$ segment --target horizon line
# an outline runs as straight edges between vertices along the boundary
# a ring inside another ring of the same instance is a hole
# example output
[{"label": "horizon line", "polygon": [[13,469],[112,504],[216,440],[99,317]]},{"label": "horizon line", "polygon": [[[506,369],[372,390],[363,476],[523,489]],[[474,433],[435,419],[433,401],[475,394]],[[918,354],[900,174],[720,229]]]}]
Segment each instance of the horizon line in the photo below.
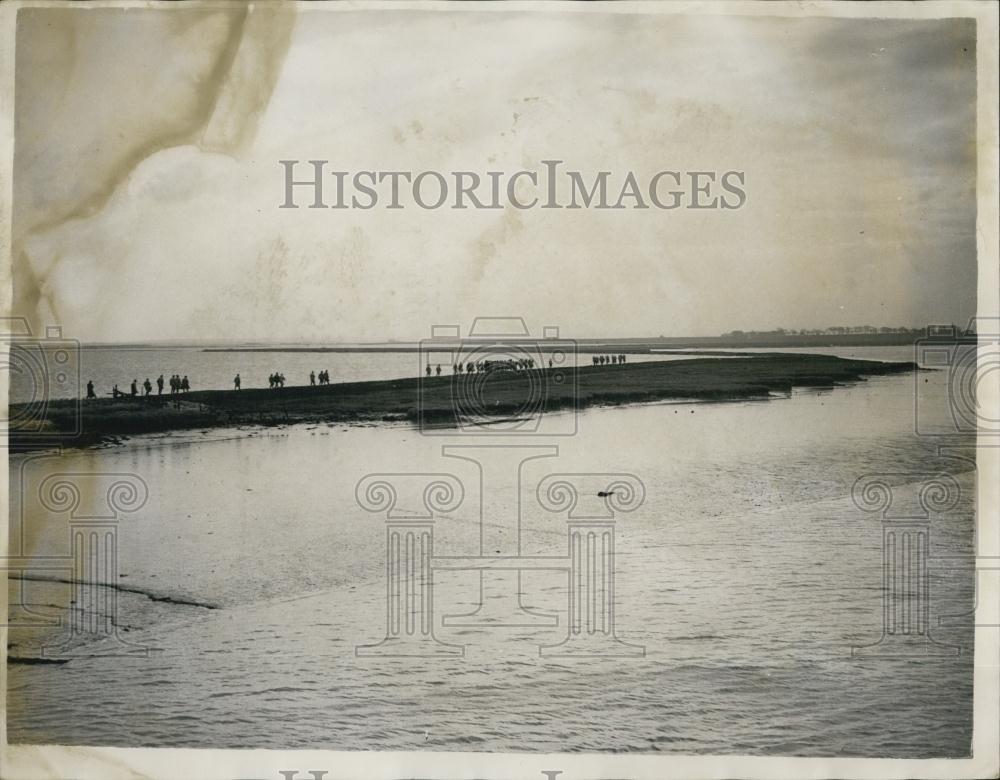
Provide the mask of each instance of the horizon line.
[{"label": "horizon line", "polygon": [[[726,339],[739,338],[738,333],[748,337],[824,337],[897,335],[924,332],[931,327],[953,327],[961,331],[964,327],[951,323],[936,323],[919,326],[882,326],[864,325],[830,326],[823,328],[748,330],[735,329],[727,332],[704,335],[681,335],[597,336],[579,337],[560,334],[559,338],[583,342],[601,342],[685,340]],[[268,347],[335,346],[381,346],[418,345],[430,338],[425,337],[414,339],[382,339],[280,340],[243,340],[231,338],[185,339],[159,339],[122,341],[78,340],[82,346],[99,347],[123,347],[128,346],[173,347],[214,345]],[[487,337],[497,341],[527,341],[544,340],[526,336],[491,336]],[[875,328],[874,332],[849,332],[855,328]],[[832,328],[844,328],[845,332],[830,332]],[[880,333],[879,328],[891,328],[888,332]],[[459,338],[480,338],[466,335]]]}]

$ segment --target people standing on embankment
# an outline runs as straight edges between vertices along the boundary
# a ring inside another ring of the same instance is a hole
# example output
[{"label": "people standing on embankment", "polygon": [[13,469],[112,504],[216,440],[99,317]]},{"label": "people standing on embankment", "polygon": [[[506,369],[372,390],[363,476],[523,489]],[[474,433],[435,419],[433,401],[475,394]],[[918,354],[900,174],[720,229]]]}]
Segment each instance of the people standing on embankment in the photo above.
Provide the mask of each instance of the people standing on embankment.
[{"label": "people standing on embankment", "polygon": [[[140,389],[143,397],[148,398],[152,395],[153,383],[147,376],[141,384],[135,378],[131,381],[128,393],[120,391],[116,382],[110,394],[113,398],[126,397],[130,396],[134,398],[140,396]],[[190,391],[190,381],[186,375],[173,374],[169,380],[169,387],[171,395]],[[93,380],[88,380],[86,387],[86,399],[97,399],[95,387]],[[160,374],[155,381],[157,396],[162,395],[165,383],[163,374]]]}]

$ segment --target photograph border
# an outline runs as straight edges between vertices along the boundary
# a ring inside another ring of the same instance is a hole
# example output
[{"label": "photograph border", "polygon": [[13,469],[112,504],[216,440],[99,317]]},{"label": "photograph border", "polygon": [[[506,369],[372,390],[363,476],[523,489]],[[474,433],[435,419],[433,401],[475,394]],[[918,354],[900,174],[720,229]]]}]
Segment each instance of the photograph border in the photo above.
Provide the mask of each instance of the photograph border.
[{"label": "photograph border", "polygon": [[[325,771],[325,780],[340,778],[557,778],[561,780],[592,778],[924,778],[974,778],[998,776],[1000,759],[1000,576],[981,576],[977,566],[978,590],[975,639],[973,757],[960,759],[876,759],[663,754],[645,755],[590,753],[553,754],[169,749],[8,745],[6,739],[6,706],[0,703],[0,777],[23,779],[64,777],[113,779],[143,777],[283,778],[281,772],[296,770],[295,779]],[[459,13],[589,13],[907,19],[970,17],[977,19],[977,219],[978,309],[980,316],[1000,316],[1000,254],[998,250],[998,57],[998,3],[973,1],[883,2],[755,2],[751,0],[708,2],[671,2],[663,0],[582,3],[517,1],[501,3],[388,0],[384,2],[294,3],[297,13],[365,12],[384,14],[402,10]],[[85,8],[71,1],[14,2],[0,3],[0,220],[9,229],[12,211],[15,25],[20,8]],[[992,560],[994,569],[1000,568],[1000,444],[980,434],[977,449],[977,561]],[[172,10],[194,7],[231,7],[233,3],[210,0],[181,3],[96,0],[85,7],[136,7]],[[0,271],[0,298],[4,311],[11,309],[11,230],[0,228],[0,251],[8,260]],[[980,364],[980,389],[989,392],[988,408],[1000,409],[1000,377],[987,375]],[[6,629],[0,632],[0,685],[6,697]],[[8,468],[0,478],[4,518],[9,519]],[[8,387],[2,382],[0,403],[7,403]],[[0,554],[6,553],[8,538],[4,533]],[[6,615],[7,588],[2,595]]]}]

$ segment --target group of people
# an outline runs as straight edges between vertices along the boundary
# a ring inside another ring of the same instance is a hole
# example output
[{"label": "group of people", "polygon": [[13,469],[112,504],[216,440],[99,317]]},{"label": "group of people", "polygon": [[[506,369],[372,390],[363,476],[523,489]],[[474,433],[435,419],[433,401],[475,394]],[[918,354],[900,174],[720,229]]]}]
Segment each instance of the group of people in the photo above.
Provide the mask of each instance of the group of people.
[{"label": "group of people", "polygon": [[[111,394],[113,398],[126,397],[137,398],[141,394],[145,397],[152,395],[153,384],[148,377],[140,386],[137,379],[133,379],[130,385],[129,392],[125,392],[119,389],[117,382],[113,387]],[[190,383],[188,377],[175,374],[170,377],[169,382],[170,394],[173,395],[190,391]],[[93,380],[88,380],[86,387],[87,391],[87,399],[97,399]],[[157,395],[162,395],[165,383],[162,373],[156,380]]]},{"label": "group of people", "polygon": [[[165,386],[169,385],[170,394],[175,395],[189,392],[191,388],[188,376],[174,374],[166,382],[162,374],[155,381],[157,395],[162,395]],[[141,385],[138,380],[133,379],[127,392],[120,390],[117,384],[114,385],[111,394],[115,398],[123,398],[143,396],[147,397],[152,395],[154,385],[148,377]],[[330,373],[327,369],[319,372],[309,372],[310,385],[330,385]],[[276,372],[269,376],[269,385],[272,389],[284,387],[286,379],[282,373]],[[94,383],[91,379],[86,386],[86,399],[97,399]],[[241,374],[237,373],[233,380],[234,389],[238,391],[242,388]]]},{"label": "group of people", "polygon": [[[452,368],[454,374],[490,373],[496,371],[510,371],[517,372],[535,369],[535,360],[531,358],[522,359],[486,360],[453,363]],[[150,396],[153,390],[153,383],[147,377],[141,385],[133,378],[128,392],[122,392],[115,383],[111,394],[114,398],[125,397]],[[191,388],[187,375],[173,374],[168,381],[171,396],[189,392]],[[623,364],[627,361],[625,353],[615,355],[592,355],[593,366]],[[322,370],[318,372],[310,371],[309,382],[311,386],[330,384],[330,374],[328,370]],[[285,387],[286,378],[281,372],[274,372],[269,377],[269,387],[273,389]],[[441,375],[443,369],[439,363],[433,369],[429,362],[425,369],[426,376]],[[162,395],[165,383],[162,373],[155,381],[157,395]],[[96,395],[93,381],[87,381],[87,399],[95,399]],[[241,390],[241,375],[237,373],[233,381],[235,390]],[[551,357],[548,362],[548,368],[554,367]]]},{"label": "group of people", "polygon": [[[170,393],[173,394],[190,391],[190,384],[187,375],[182,376],[178,375],[172,375],[169,382],[170,386]],[[161,375],[157,378],[158,395],[162,394],[163,386],[163,376]],[[147,378],[146,387],[150,384]]]},{"label": "group of people", "polygon": [[[535,360],[530,358],[522,359],[486,360],[453,364],[452,369],[454,374],[488,373],[495,371],[522,371],[535,369]],[[607,365],[624,364],[626,360],[626,354],[618,354],[614,355],[596,355],[592,356],[593,365]],[[442,367],[438,364],[434,370],[429,362],[425,369],[426,376],[430,377],[433,373],[440,376]],[[548,361],[548,368],[553,368],[553,361],[550,357]]]},{"label": "group of people", "polygon": [[[318,372],[310,371],[309,378],[309,382],[310,386],[323,385],[330,385],[330,372],[327,370],[322,370]],[[284,373],[276,372],[269,375],[268,380],[270,389],[284,388],[286,380]],[[241,379],[238,373],[234,379],[234,386],[236,390],[241,390]]]},{"label": "group of people", "polygon": [[[457,374],[488,373],[496,371],[523,371],[535,368],[535,360],[530,358],[522,359],[486,360],[464,363],[460,362],[452,365],[453,373]],[[428,363],[425,374],[431,376],[431,367]],[[436,368],[436,374],[441,375],[441,367],[439,364]],[[548,367],[552,368],[552,362],[550,358]]]},{"label": "group of people", "polygon": [[[310,371],[309,378],[309,382],[310,386],[323,385],[330,385],[330,374],[328,370],[322,370],[318,372]],[[282,388],[285,386],[286,378],[281,372],[276,372],[268,376],[270,389]],[[240,376],[238,373],[234,380],[234,385],[236,390],[241,389],[241,383]]]}]

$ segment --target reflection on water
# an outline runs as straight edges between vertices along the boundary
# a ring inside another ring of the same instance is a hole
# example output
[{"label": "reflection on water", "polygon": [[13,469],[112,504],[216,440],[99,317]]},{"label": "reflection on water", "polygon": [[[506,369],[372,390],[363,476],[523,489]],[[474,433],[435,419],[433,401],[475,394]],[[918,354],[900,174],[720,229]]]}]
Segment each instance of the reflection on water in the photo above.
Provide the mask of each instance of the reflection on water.
[{"label": "reflection on water", "polygon": [[[519,486],[514,472],[481,483],[475,463],[441,456],[441,437],[424,437],[407,426],[352,427],[321,425],[136,439],[123,448],[14,459],[10,478],[31,487],[50,473],[100,470],[140,474],[150,488],[147,506],[120,524],[119,576],[132,590],[121,594],[118,620],[129,640],[160,649],[149,657],[79,659],[60,666],[11,665],[8,725],[11,741],[165,746],[552,751],[609,750],[807,755],[966,756],[971,736],[972,628],[968,621],[953,621],[935,637],[965,650],[954,658],[851,659],[850,647],[877,641],[881,632],[882,529],[878,517],[861,512],[849,498],[853,482],[866,473],[891,473],[902,494],[916,491],[907,474],[952,472],[963,488],[958,507],[933,521],[932,555],[967,555],[973,550],[973,464],[937,453],[936,443],[913,436],[913,376],[887,376],[832,391],[797,392],[782,400],[723,404],[660,404],[585,411],[576,436],[527,442],[559,445],[559,456],[526,463]],[[500,629],[441,625],[441,615],[469,612],[476,606],[477,573],[460,571],[436,574],[437,637],[466,647],[465,658],[358,658],[353,649],[385,636],[385,530],[380,517],[357,506],[354,486],[368,472],[453,472],[465,486],[464,502],[435,523],[435,555],[477,555],[480,548],[479,500],[486,506],[487,535],[509,541],[517,532],[512,495],[521,497],[523,554],[563,556],[567,548],[565,518],[542,510],[534,492],[540,479],[552,471],[634,473],[645,483],[646,504],[618,520],[616,622],[620,638],[646,648],[645,658],[541,659],[537,648],[565,638],[566,581],[563,572],[529,571],[521,579],[524,604],[561,615],[560,627]],[[11,541],[38,555],[66,553],[66,520],[41,510],[28,486],[24,508],[12,490],[14,518],[24,509],[27,532]],[[931,619],[971,608],[971,570],[935,575]],[[24,592],[31,603],[60,604],[66,586],[27,581]],[[42,631],[17,630],[13,654],[29,655]]]}]

